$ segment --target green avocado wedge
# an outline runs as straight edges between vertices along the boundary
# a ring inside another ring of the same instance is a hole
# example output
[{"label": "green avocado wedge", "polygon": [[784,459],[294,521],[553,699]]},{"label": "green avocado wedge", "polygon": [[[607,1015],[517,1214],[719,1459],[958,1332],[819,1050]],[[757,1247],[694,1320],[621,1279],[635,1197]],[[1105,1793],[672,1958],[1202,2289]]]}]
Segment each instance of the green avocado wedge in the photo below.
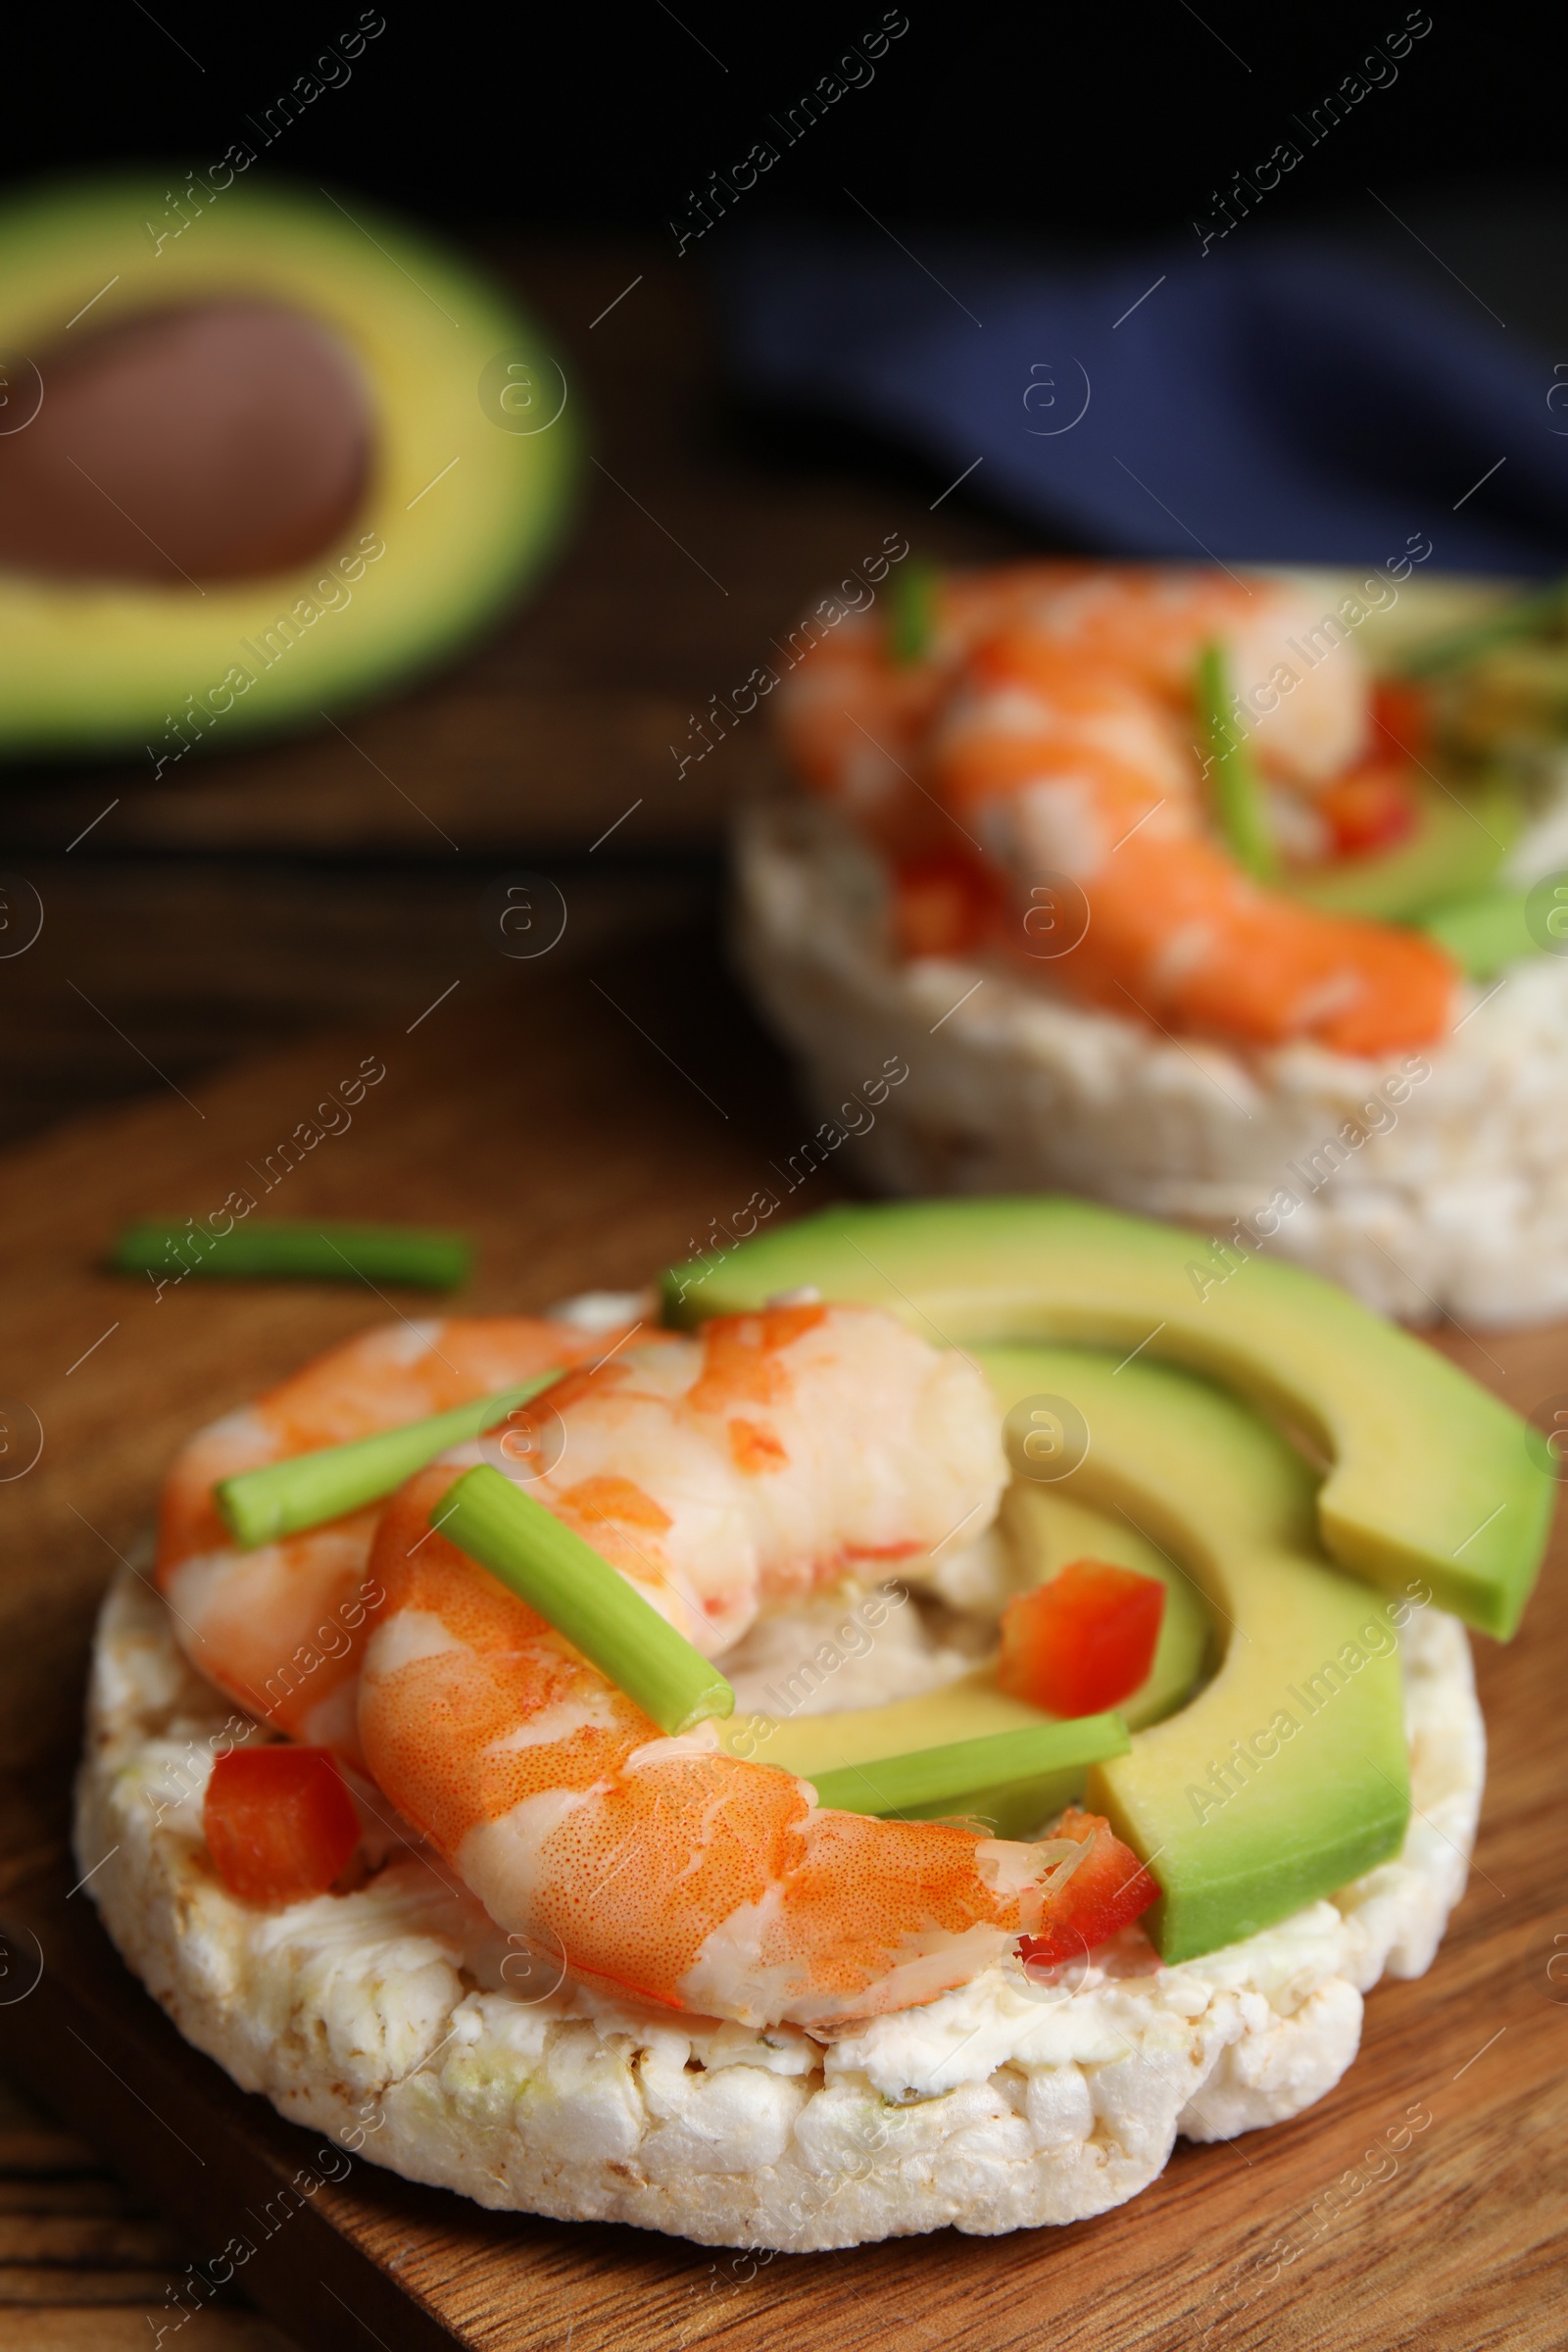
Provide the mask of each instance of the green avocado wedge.
[{"label": "green avocado wedge", "polygon": [[1498,889],[1452,901],[1425,912],[1420,926],[1441,944],[1471,978],[1490,980],[1509,964],[1540,954],[1541,944],[1530,931],[1530,894]]},{"label": "green avocado wedge", "polygon": [[[1396,1626],[1408,1616],[1410,1595],[1385,1602],[1329,1564],[1315,1537],[1313,1472],[1257,1414],[1205,1380],[1159,1365],[1066,1348],[996,1348],[977,1351],[1004,1411],[1047,1396],[1081,1416],[1089,1445],[1052,1487],[1121,1519],[1189,1577],[1208,1601],[1223,1653],[1216,1674],[1183,1709],[1134,1734],[1131,1753],[1090,1766],[1084,1798],[1150,1866],[1162,1894],[1144,1925],[1169,1964],[1235,1941],[1331,1892],[1398,1850],[1408,1819],[1408,1777]],[[1010,1451],[1021,1482],[1038,1473],[1014,1416]]]},{"label": "green avocado wedge", "polygon": [[[994,1659],[932,1691],[875,1706],[818,1712],[801,1711],[844,1662],[902,1604],[894,1591],[858,1604],[859,1627],[846,1622],[842,1652],[831,1637],[766,1691],[775,1712],[739,1715],[716,1727],[720,1743],[731,1754],[782,1767],[817,1784],[821,1800],[853,1810],[881,1811],[868,1797],[882,1760],[921,1751],[953,1758],[961,1749],[1012,1733],[1050,1726],[1059,1720],[997,1688]],[[1000,1524],[1016,1592],[1048,1581],[1074,1559],[1092,1555],[1159,1579],[1166,1585],[1166,1603],[1153,1661],[1145,1682],[1117,1705],[1116,1721],[1135,1731],[1181,1706],[1203,1669],[1211,1644],[1211,1615],[1193,1578],[1124,1518],[1020,1477],[1004,1495]],[[1090,1753],[1067,1740],[1060,1765],[1006,1787],[972,1780],[956,1796],[951,1789],[934,1811],[976,1816],[1006,1837],[1029,1837],[1052,1814],[1083,1794]]]},{"label": "green avocado wedge", "polygon": [[826,1298],[880,1303],[941,1346],[1061,1341],[1181,1362],[1209,1375],[1309,1439],[1332,1465],[1317,1496],[1318,1533],[1329,1554],[1344,1567],[1396,1592],[1424,1579],[1438,1604],[1502,1640],[1514,1633],[1544,1550],[1556,1488],[1531,1454],[1524,1422],[1443,1357],[1321,1278],[1262,1254],[1247,1255],[1175,1229],[1060,1196],[841,1206],[691,1261],[666,1276],[665,1317],[678,1324],[756,1307],[774,1295],[812,1285]]},{"label": "green avocado wedge", "polygon": [[1281,876],[1279,887],[1291,898],[1327,913],[1389,921],[1412,921],[1436,906],[1485,890],[1522,831],[1525,819],[1520,794],[1502,777],[1490,777],[1458,794],[1438,786],[1423,790],[1417,826],[1404,840],[1388,849]]},{"label": "green avocado wedge", "polygon": [[1160,1632],[1147,1681],[1117,1704],[1119,1713],[1134,1732],[1164,1717],[1185,1702],[1209,1662],[1211,1618],[1198,1586],[1170,1554],[1149,1541],[1121,1511],[1096,1508],[1083,1501],[1077,1481],[1041,1483],[1019,1475],[1004,1495],[999,1521],[1020,1591],[1049,1582],[1072,1561],[1091,1557],[1162,1581],[1166,1589]]}]

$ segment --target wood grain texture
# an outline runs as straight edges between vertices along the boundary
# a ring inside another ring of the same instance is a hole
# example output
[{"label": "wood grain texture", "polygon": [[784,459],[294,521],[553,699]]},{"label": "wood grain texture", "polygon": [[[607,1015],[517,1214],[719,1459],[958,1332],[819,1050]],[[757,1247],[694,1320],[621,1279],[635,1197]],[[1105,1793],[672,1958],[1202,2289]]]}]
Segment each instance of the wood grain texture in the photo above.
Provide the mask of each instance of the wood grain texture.
[{"label": "wood grain texture", "polygon": [[[348,1018],[408,1021],[471,956],[480,893],[498,868],[547,867],[572,897],[571,954],[594,927],[668,914],[673,893],[712,904],[724,819],[739,795],[775,772],[764,705],[678,774],[690,717],[770,661],[797,611],[895,530],[941,559],[981,561],[1015,551],[1025,535],[954,498],[929,514],[934,489],[916,466],[872,475],[816,452],[784,460],[726,417],[703,279],[657,247],[553,240],[497,254],[557,341],[600,466],[589,466],[578,528],[541,588],[449,671],[365,710],[344,706],[305,734],[234,753],[220,739],[155,782],[149,760],[13,768],[0,775],[0,889],[14,875],[41,894],[46,923],[36,947],[0,964],[0,1144],[159,1082],[148,1060],[179,1084]],[[640,274],[637,289],[594,327],[607,303]]]},{"label": "wood grain texture", "polygon": [[[464,2343],[504,2352],[659,2352],[893,2345],[968,2352],[1231,2347],[1481,2348],[1543,2352],[1563,2342],[1566,2003],[1545,1973],[1555,1934],[1568,1939],[1560,1693],[1568,1664],[1568,1604],[1558,1555],[1513,1646],[1476,1642],[1494,1753],[1477,1872],[1432,1973],[1370,1997],[1361,2058],[1335,2092],[1293,2124],[1212,2148],[1180,2147],[1164,2177],[1130,2207],[1075,2228],[975,2241],[952,2232],[831,2256],[750,2259],[621,2230],[497,2216],[355,2164],[256,2253],[245,2285],[306,2345]],[[91,1268],[119,1218],[140,1209],[203,1210],[309,1106],[318,1088],[371,1050],[389,1065],[353,1126],[285,1180],[288,1208],[458,1221],[481,1242],[474,1306],[536,1306],[578,1287],[634,1283],[745,1201],[796,1120],[771,1051],[745,1020],[705,949],[671,939],[573,973],[515,966],[489,1003],[450,1004],[408,1040],[355,1032],[172,1099],[90,1120],[12,1155],[0,1175],[0,1250],[11,1269],[13,1366],[47,1433],[38,1468],[0,1493],[8,1539],[0,1616],[0,1723],[18,1785],[35,1789],[35,1859],[56,1822],[89,1611],[106,1576],[145,1521],[163,1463],[187,1430],[385,1306],[349,1291],[187,1284],[159,1302]],[[317,2146],[189,2049],[114,1957],[64,1866],[14,1887],[5,1904],[9,1952],[43,1951],[37,1988],[0,2012],[0,2055],[136,2179],[202,2253],[220,2249],[242,2206],[258,2212]],[[1568,1388],[1568,1333],[1442,1337],[1441,1343],[1526,1407]],[[1380,2182],[1366,2151],[1414,2110],[1425,2119]],[[120,1326],[74,1373],[65,1368],[111,1324]],[[815,1206],[849,1167],[823,1170]]]},{"label": "wood grain texture", "polygon": [[[542,318],[589,428],[592,448],[579,525],[547,584],[450,672],[364,711],[346,703],[300,739],[230,753],[216,730],[208,752],[155,778],[148,758],[83,768],[30,767],[11,777],[0,831],[13,850],[59,852],[96,818],[87,855],[245,852],[428,858],[455,842],[464,855],[582,851],[640,800],[616,837],[619,854],[715,844],[733,795],[771,767],[765,717],[759,710],[681,775],[669,745],[688,746],[687,719],[769,662],[797,612],[898,531],[940,560],[988,561],[1025,545],[1025,533],[953,499],[931,514],[933,491],[920,468],[889,469],[880,484],[843,465],[764,463],[757,447],[723,421],[715,334],[702,274],[656,245],[535,241],[491,257]],[[590,322],[637,276],[642,281],[597,327]]]},{"label": "wood grain texture", "polygon": [[[114,2178],[96,2152],[0,2082],[0,2352],[15,2346],[33,2352],[115,2352],[152,2345],[155,2328],[171,2317],[165,2292],[193,2255],[140,2196]],[[183,2352],[292,2352],[288,2341],[271,2325],[230,2300],[204,2308],[179,2334]],[[10,1945],[0,1991],[10,1989]]]}]

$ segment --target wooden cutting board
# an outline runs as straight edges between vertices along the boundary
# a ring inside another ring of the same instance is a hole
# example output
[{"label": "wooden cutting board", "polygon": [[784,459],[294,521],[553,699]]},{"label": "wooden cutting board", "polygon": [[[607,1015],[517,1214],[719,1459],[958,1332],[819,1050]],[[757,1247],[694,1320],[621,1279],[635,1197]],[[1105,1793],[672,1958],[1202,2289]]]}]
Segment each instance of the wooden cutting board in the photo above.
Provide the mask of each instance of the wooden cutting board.
[{"label": "wooden cutting board", "polygon": [[[346,1133],[318,1147],[268,1200],[276,1211],[409,1218],[464,1225],[481,1245],[472,1307],[537,1307],[575,1289],[635,1284],[739,1206],[805,1132],[772,1051],[740,1008],[709,944],[665,937],[558,977],[547,960],[472,974],[433,1012],[246,1067],[215,1084],[81,1122],[0,1162],[0,1248],[10,1302],[0,1388],[19,1390],[44,1432],[37,1466],[0,1488],[0,1733],[7,1894],[0,1963],[0,2059],[161,2204],[202,2260],[242,2231],[257,2248],[240,2282],[307,2346],[486,2346],[486,2352],[678,2352],[682,2346],[1078,2348],[1502,2346],[1530,2352],[1564,2340],[1563,2073],[1568,2061],[1568,1988],[1547,1972],[1568,1941],[1561,1690],[1568,1676],[1568,1603],[1558,1561],[1511,1648],[1476,1642],[1494,1752],[1477,1872],[1431,1974],[1371,1995],[1360,2058],[1339,2089],[1293,2124],[1209,2149],[1180,2146],[1163,2177],[1132,2206],[1072,2228],[979,2241],[951,2232],[828,2256],[751,2258],[619,2229],[496,2215],[356,2163],[269,2236],[258,2219],[318,2145],[188,2048],[109,1949],[61,1842],[91,1607],[152,1508],[161,1469],[188,1430],[387,1307],[356,1290],[189,1282],[163,1297],[93,1268],[120,1220],[137,1212],[207,1213],[366,1055],[387,1065]],[[1526,1409],[1568,1386],[1568,1332],[1442,1337],[1441,1345]],[[1389,2168],[1367,2153],[1414,2112],[1423,2121]],[[824,1204],[849,1163],[813,1178],[801,1207]]]}]

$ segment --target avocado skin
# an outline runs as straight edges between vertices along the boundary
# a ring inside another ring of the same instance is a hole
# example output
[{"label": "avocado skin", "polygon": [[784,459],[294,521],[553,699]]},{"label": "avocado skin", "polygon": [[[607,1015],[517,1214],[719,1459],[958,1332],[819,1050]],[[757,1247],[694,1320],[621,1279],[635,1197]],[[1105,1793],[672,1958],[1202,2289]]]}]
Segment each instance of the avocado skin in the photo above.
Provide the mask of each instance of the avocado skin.
[{"label": "avocado skin", "polygon": [[1065,1348],[1000,1348],[975,1351],[1004,1409],[1033,1395],[1066,1397],[1088,1425],[1088,1451],[1052,1490],[1119,1517],[1191,1578],[1209,1601],[1221,1662],[1212,1678],[1184,1708],[1134,1734],[1131,1754],[1089,1767],[1084,1798],[1150,1866],[1162,1893],[1144,1923],[1162,1958],[1172,1964],[1237,1941],[1335,1890],[1400,1849],[1410,1811],[1402,1690],[1394,1621],[1404,1614],[1330,1565],[1315,1537],[1313,1473],[1288,1443],[1248,1407],[1206,1380],[1156,1364]]},{"label": "avocado skin", "polygon": [[1317,1495],[1318,1536],[1334,1561],[1396,1592],[1422,1579],[1438,1604],[1499,1639],[1511,1638],[1534,1584],[1549,1530],[1556,1488],[1531,1452],[1524,1421],[1434,1350],[1320,1277],[1262,1254],[1226,1253],[1197,1235],[1059,1195],[840,1206],[691,1261],[665,1277],[665,1318],[678,1324],[756,1307],[772,1295],[811,1283],[827,1298],[881,1303],[939,1345],[1055,1341],[1178,1361],[1213,1377],[1312,1441],[1333,1465]]}]

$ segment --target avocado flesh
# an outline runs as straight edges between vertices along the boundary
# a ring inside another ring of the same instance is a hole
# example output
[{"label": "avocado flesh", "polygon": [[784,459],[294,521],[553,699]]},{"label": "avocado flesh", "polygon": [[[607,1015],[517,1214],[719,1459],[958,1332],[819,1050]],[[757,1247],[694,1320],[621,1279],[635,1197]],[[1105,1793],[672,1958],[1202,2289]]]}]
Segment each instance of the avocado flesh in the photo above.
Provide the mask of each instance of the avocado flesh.
[{"label": "avocado flesh", "polygon": [[1550,1522],[1556,1488],[1531,1455],[1523,1421],[1440,1355],[1321,1278],[1260,1253],[1226,1252],[1199,1236],[1060,1196],[841,1206],[675,1268],[666,1279],[666,1316],[679,1323],[756,1307],[775,1294],[813,1284],[825,1298],[879,1303],[940,1345],[1059,1341],[1176,1360],[1211,1376],[1311,1440],[1333,1465],[1316,1498],[1320,1541],[1339,1564],[1392,1591],[1424,1579],[1438,1604],[1502,1640],[1512,1635],[1534,1583]]},{"label": "avocado flesh", "polygon": [[1541,946],[1529,928],[1529,894],[1499,889],[1449,902],[1430,909],[1423,915],[1421,926],[1448,952],[1468,976],[1483,980],[1493,978],[1510,963],[1541,954]]},{"label": "avocado flesh", "polygon": [[1278,886],[1289,896],[1323,912],[1389,921],[1410,921],[1442,903],[1478,893],[1489,883],[1524,827],[1524,811],[1518,792],[1502,778],[1489,777],[1461,791],[1422,790],[1416,826],[1410,835],[1388,849],[1285,875]]},{"label": "avocado flesh", "polygon": [[[1150,1675],[1116,1709],[1130,1731],[1157,1720],[1182,1703],[1202,1668],[1210,1639],[1210,1615],[1190,1577],[1123,1519],[1019,1478],[1004,1495],[1000,1519],[1017,1592],[1050,1580],[1073,1559],[1092,1556],[1158,1578],[1167,1588],[1166,1606]],[[933,1691],[876,1706],[808,1715],[733,1717],[715,1727],[727,1751],[783,1767],[808,1780],[918,1750],[945,1747],[1058,1719],[998,1689],[994,1659]],[[1078,1762],[1020,1787],[977,1787],[936,1809],[989,1821],[1001,1837],[1027,1837],[1052,1814],[1084,1793],[1087,1764]]]},{"label": "avocado flesh", "polygon": [[1184,1709],[1135,1733],[1131,1754],[1089,1767],[1084,1799],[1150,1867],[1162,1894],[1143,1924],[1169,1964],[1235,1942],[1337,1889],[1399,1849],[1409,1810],[1401,1676],[1389,1606],[1329,1565],[1315,1539],[1313,1474],[1289,1444],[1248,1407],[1206,1381],[1139,1359],[1131,1364],[1074,1349],[1004,1348],[978,1351],[1004,1409],[1033,1395],[1070,1397],[1090,1426],[1089,1450],[1059,1487],[1124,1522],[1194,1580],[1211,1606],[1223,1654],[1217,1672]]},{"label": "avocado flesh", "polygon": [[[541,333],[503,292],[446,249],[356,200],[349,215],[318,194],[261,184],[258,176],[188,197],[183,234],[164,178],[97,179],[40,187],[0,205],[0,344],[37,359],[65,346],[73,314],[94,297],[78,336],[189,307],[257,304],[295,313],[334,338],[366,390],[371,418],[368,490],[344,531],[311,558],[253,578],[209,580],[52,577],[0,568],[0,755],[138,754],[167,762],[203,744],[221,749],[413,679],[480,628],[552,552],[566,518],[579,467],[574,407],[539,431],[511,429],[524,395],[547,412],[564,386]],[[509,415],[498,423],[493,370],[515,358],[525,370],[505,386]],[[364,539],[385,550],[366,561]]]},{"label": "avocado flesh", "polygon": [[[1042,1484],[1020,1475],[1004,1493],[1000,1518],[1021,1590],[1050,1581],[1072,1561],[1091,1557],[1159,1580],[1167,1588],[1161,1625],[1150,1675],[1117,1708],[1131,1731],[1140,1730],[1183,1704],[1202,1671],[1209,1650],[1212,1619],[1192,1577],[1118,1513],[1096,1508],[1082,1499],[1075,1484],[1064,1494],[1064,1482]],[[980,1349],[977,1360],[989,1368],[989,1353]]]}]

